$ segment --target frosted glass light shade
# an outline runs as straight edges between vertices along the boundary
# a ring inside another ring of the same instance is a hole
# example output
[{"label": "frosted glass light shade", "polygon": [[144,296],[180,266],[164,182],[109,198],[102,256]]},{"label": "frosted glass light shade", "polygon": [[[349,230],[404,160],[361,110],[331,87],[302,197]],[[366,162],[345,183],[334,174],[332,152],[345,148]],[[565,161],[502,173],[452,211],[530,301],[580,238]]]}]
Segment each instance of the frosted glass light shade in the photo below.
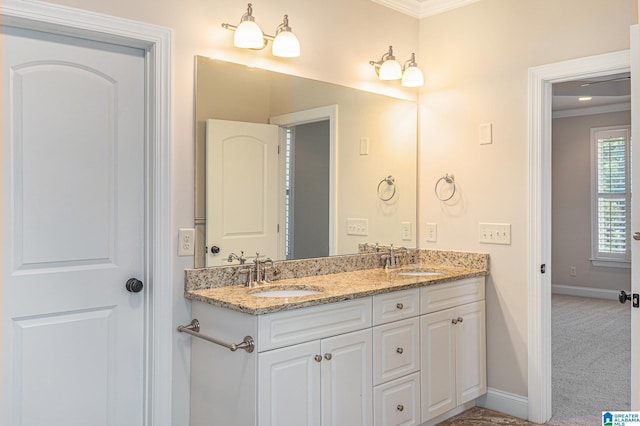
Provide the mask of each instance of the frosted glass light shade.
[{"label": "frosted glass light shade", "polygon": [[402,86],[409,87],[420,87],[424,85],[424,79],[423,74],[420,69],[416,66],[410,66],[405,69],[402,78]]},{"label": "frosted glass light shade", "polygon": [[242,48],[251,48],[258,49],[264,47],[264,36],[262,31],[258,25],[253,21],[247,20],[240,23],[235,31],[234,38],[234,46]]},{"label": "frosted glass light shade", "polygon": [[273,41],[272,48],[272,53],[274,56],[291,58],[292,57],[300,57],[300,44],[296,36],[290,31],[282,31],[278,33]]},{"label": "frosted glass light shade", "polygon": [[380,66],[379,71],[379,80],[396,80],[402,78],[402,68],[400,64],[396,60],[392,59],[388,59]]}]

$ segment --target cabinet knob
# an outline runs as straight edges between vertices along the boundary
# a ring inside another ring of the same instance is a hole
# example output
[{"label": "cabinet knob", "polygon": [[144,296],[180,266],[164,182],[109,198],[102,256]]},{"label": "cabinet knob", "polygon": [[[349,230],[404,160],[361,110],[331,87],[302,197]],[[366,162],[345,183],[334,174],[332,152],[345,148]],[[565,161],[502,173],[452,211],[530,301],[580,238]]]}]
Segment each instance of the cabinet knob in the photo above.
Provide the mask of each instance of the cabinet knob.
[{"label": "cabinet knob", "polygon": [[452,324],[457,324],[458,320],[455,318],[451,320]]},{"label": "cabinet knob", "polygon": [[398,411],[402,412],[404,410],[404,406],[402,404],[398,404],[397,407],[396,407]]},{"label": "cabinet knob", "polygon": [[397,303],[396,307],[398,308],[396,309],[402,310],[404,306],[403,305],[402,303]]},{"label": "cabinet knob", "polygon": [[314,358],[315,361],[317,362],[321,362],[322,360],[322,356],[320,355],[316,355]]},{"label": "cabinet knob", "polygon": [[403,353],[403,349],[402,347],[398,347],[396,350],[396,351],[398,354],[402,354]]},{"label": "cabinet knob", "polygon": [[332,354],[330,353],[326,353],[324,356],[326,360],[331,360],[332,358]]},{"label": "cabinet knob", "polygon": [[458,322],[461,322],[459,323],[463,322],[463,317],[459,317],[457,318]]}]

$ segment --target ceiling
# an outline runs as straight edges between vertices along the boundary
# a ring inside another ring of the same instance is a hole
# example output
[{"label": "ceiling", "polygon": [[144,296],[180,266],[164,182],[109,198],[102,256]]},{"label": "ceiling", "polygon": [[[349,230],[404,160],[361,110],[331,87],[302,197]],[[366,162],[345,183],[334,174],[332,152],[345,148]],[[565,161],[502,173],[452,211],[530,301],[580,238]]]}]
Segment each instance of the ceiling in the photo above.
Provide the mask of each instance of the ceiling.
[{"label": "ceiling", "polygon": [[[630,73],[625,73],[616,74],[553,84],[553,108],[554,114],[562,113],[566,115],[581,115],[581,113],[593,113],[609,111],[616,111],[630,109],[631,95],[630,90]],[[580,101],[579,97],[591,97],[591,100]]]},{"label": "ceiling", "polygon": [[441,13],[473,3],[480,0],[371,0],[374,2],[388,7],[413,17],[418,18],[423,18]]}]

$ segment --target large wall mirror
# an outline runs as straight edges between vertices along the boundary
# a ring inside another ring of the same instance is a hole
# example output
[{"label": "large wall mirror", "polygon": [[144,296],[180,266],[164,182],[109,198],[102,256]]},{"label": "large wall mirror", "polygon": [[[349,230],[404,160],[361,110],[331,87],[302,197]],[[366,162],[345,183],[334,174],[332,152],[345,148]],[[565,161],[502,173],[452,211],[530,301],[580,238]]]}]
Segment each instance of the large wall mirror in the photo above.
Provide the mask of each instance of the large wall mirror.
[{"label": "large wall mirror", "polygon": [[361,243],[375,243],[408,247],[416,247],[417,103],[337,85],[197,56],[196,61],[196,184],[195,227],[196,267],[228,265],[231,252],[249,259],[257,253],[276,260],[357,253]]}]

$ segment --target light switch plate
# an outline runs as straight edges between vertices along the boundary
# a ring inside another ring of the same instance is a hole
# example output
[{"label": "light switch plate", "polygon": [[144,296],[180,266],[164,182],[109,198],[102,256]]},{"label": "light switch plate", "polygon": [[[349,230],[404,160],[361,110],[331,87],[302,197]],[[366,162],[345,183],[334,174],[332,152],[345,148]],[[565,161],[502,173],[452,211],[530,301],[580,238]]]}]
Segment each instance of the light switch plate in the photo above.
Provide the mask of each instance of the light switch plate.
[{"label": "light switch plate", "polygon": [[480,135],[479,140],[480,138],[480,145],[491,144],[492,144],[492,123],[485,123],[480,125],[480,132],[479,130]]},{"label": "light switch plate", "polygon": [[360,155],[368,155],[369,153],[369,138],[367,137],[361,137],[360,140]]},{"label": "light switch plate", "polygon": [[479,223],[479,243],[494,244],[511,245],[511,225],[502,223]]},{"label": "light switch plate", "polygon": [[433,223],[428,223],[427,222],[425,232],[426,230],[426,236],[425,241],[428,242],[437,242],[437,224]]},{"label": "light switch plate", "polygon": [[347,235],[351,235],[368,236],[368,219],[364,218],[347,218]]},{"label": "light switch plate", "polygon": [[405,241],[411,241],[412,239],[412,223],[410,222],[401,222],[401,228],[402,240]]}]

